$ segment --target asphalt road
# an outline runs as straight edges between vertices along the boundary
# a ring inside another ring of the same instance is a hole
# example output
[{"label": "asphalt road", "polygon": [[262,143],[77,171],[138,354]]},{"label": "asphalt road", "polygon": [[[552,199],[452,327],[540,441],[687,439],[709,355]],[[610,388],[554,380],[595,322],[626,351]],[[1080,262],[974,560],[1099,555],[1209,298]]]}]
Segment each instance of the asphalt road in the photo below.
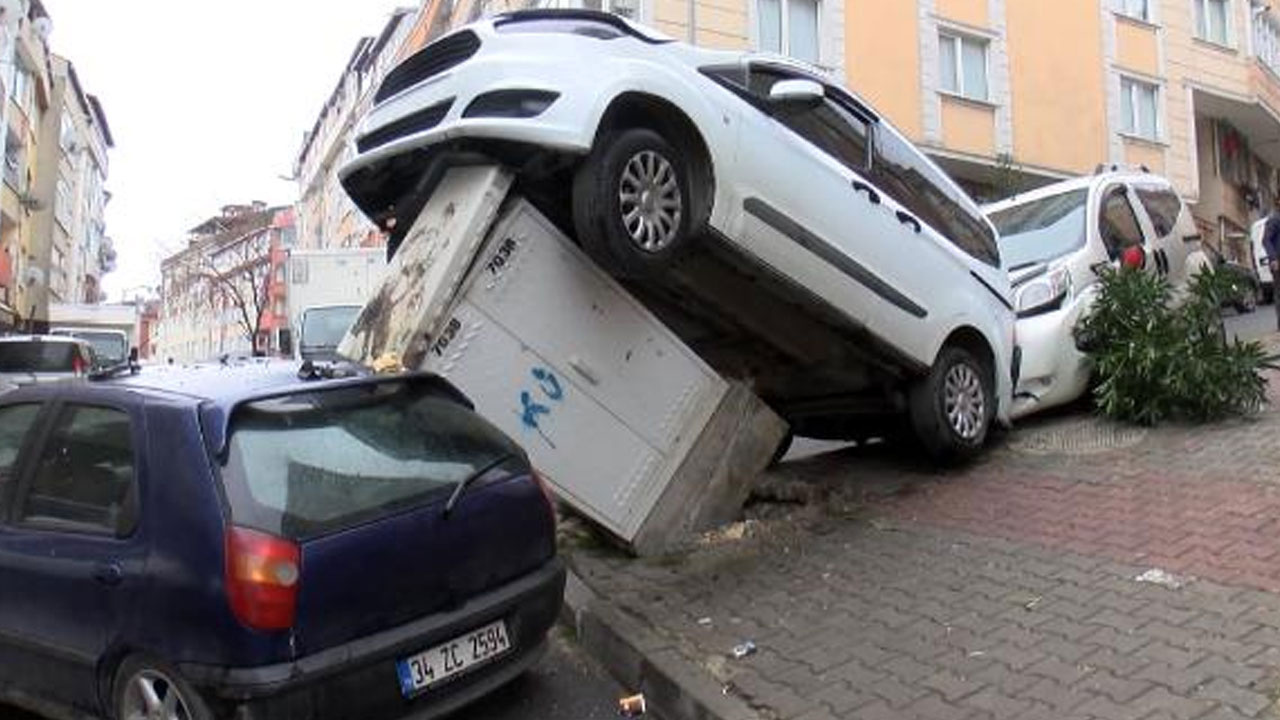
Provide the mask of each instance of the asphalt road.
[{"label": "asphalt road", "polygon": [[[468,720],[473,718],[489,720],[604,720],[617,718],[617,701],[625,692],[558,627],[552,629],[548,652],[533,670],[487,698],[450,716],[447,720]],[[0,704],[0,720],[42,720],[37,716]],[[650,712],[645,720],[655,718]]]},{"label": "asphalt road", "polygon": [[1277,319],[1274,305],[1260,305],[1254,312],[1236,316],[1233,311],[1228,311],[1224,319],[1228,331],[1241,340],[1254,340],[1277,331]]}]

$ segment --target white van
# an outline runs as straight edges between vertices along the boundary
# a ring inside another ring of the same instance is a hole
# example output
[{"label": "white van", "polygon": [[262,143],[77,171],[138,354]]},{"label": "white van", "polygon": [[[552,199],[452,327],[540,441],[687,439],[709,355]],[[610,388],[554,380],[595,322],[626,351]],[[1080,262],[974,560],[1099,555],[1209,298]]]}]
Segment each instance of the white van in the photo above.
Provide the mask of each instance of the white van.
[{"label": "white van", "polygon": [[1274,302],[1274,279],[1270,269],[1268,254],[1263,244],[1266,220],[1265,217],[1252,224],[1250,236],[1254,267],[1257,273],[1264,302]]},{"label": "white van", "polygon": [[1192,214],[1166,179],[1147,172],[1112,171],[1061,182],[983,208],[1001,234],[1001,254],[1009,269],[1017,316],[1017,338],[1022,351],[1022,371],[1015,392],[1012,414],[1015,418],[1076,400],[1086,392],[1093,369],[1087,355],[1076,346],[1073,329],[1091,307],[1098,289],[1096,266],[1117,264],[1126,248],[1141,247],[1144,270],[1169,277],[1176,296],[1184,294],[1194,269],[1207,265]]}]

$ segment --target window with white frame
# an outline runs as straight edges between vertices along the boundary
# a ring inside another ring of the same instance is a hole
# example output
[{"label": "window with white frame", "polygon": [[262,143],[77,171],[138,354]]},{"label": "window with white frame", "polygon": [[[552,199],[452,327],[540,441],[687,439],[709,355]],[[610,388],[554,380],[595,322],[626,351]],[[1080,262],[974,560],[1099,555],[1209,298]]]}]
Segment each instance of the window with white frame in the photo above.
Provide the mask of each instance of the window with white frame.
[{"label": "window with white frame", "polygon": [[1274,72],[1280,75],[1280,29],[1269,13],[1262,13],[1255,18],[1253,23],[1254,43],[1254,54],[1262,63]]},{"label": "window with white frame", "polygon": [[1159,85],[1127,77],[1122,77],[1120,81],[1121,99],[1121,129],[1124,133],[1151,140],[1159,139],[1158,109],[1159,105]]},{"label": "window with white frame", "polygon": [[941,89],[967,98],[985,101],[989,99],[988,66],[988,56],[989,44],[988,40],[946,32],[941,32],[939,37]]},{"label": "window with white frame", "polygon": [[819,0],[757,0],[758,42],[760,50],[774,52],[815,64],[820,63],[819,38]]},{"label": "window with white frame", "polygon": [[1147,22],[1152,22],[1150,0],[1117,0],[1119,8],[1119,12],[1127,16]]},{"label": "window with white frame", "polygon": [[1230,0],[1193,0],[1195,10],[1196,32],[1198,37],[1207,41],[1226,46],[1230,45],[1230,33],[1231,29],[1230,14]]}]

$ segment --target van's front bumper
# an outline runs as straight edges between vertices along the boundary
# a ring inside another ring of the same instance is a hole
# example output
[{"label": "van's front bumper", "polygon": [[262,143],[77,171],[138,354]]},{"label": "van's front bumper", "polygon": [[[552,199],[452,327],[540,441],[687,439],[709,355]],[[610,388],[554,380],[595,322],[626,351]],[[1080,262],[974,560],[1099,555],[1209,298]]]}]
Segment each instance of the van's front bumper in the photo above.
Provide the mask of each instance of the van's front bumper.
[{"label": "van's front bumper", "polygon": [[[402,718],[425,720],[450,712],[488,693],[527,670],[545,649],[545,635],[558,616],[563,599],[566,572],[560,559],[554,559],[536,571],[473,599],[453,611],[434,614],[386,631],[314,653],[291,662],[253,668],[231,668],[194,664],[179,664],[179,670],[202,694],[217,713],[241,720],[267,720],[301,718],[359,718],[366,720]],[[401,694],[395,661],[460,636],[501,618],[505,623],[514,649],[498,659],[458,675],[440,686],[408,699]]]}]

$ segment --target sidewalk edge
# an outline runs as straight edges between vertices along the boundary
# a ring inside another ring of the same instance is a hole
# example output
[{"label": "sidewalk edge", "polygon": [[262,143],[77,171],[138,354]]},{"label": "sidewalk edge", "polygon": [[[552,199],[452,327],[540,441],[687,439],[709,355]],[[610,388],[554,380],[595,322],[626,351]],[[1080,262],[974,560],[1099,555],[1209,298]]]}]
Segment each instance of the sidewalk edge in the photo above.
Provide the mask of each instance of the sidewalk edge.
[{"label": "sidewalk edge", "polygon": [[741,700],[724,694],[722,689],[706,671],[690,662],[672,645],[598,595],[571,571],[568,575],[560,622],[572,630],[581,646],[627,689],[644,694],[649,710],[666,720],[760,720],[760,716]]}]

